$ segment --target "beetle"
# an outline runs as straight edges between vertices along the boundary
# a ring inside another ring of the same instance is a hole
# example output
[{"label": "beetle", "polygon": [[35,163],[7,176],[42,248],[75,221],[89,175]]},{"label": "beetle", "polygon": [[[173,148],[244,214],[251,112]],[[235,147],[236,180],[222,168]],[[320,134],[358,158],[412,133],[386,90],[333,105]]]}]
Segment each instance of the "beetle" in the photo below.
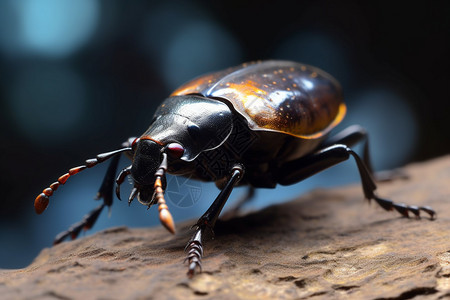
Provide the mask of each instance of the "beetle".
[{"label": "beetle", "polygon": [[[407,218],[411,212],[419,219],[421,211],[427,212],[432,220],[436,213],[431,207],[400,204],[377,196],[375,183],[369,157],[367,132],[360,126],[354,125],[331,137],[328,133],[344,119],[346,111],[342,90],[337,80],[327,73],[313,66],[289,61],[270,60],[247,63],[221,71],[204,75],[186,83],[173,92],[157,109],[149,127],[140,137],[130,138],[117,150],[100,154],[81,165],[71,169],[36,197],[34,205],[37,213],[41,214],[48,205],[50,196],[72,176],[107,160],[111,161],[96,198],[103,199],[103,203],[86,215],[82,220],[56,236],[54,243],[59,243],[69,237],[75,239],[81,230],[91,228],[104,207],[112,205],[114,188],[117,196],[120,200],[120,186],[129,175],[132,179],[133,187],[127,202],[131,203],[136,196],[140,202],[149,207],[157,203],[161,223],[170,233],[175,233],[175,226],[164,197],[166,186],[166,173],[190,177],[198,180],[215,182],[221,191],[211,205],[194,226],[195,232],[186,246],[189,278],[200,270],[203,253],[203,238],[205,230],[213,228],[233,188],[239,185],[247,185],[252,188],[275,188],[278,184],[291,185],[352,157],[357,164],[365,198],[374,201],[386,210],[396,210]],[[131,158],[132,164],[120,171],[115,180],[120,154],[124,154]],[[362,158],[349,147],[359,142],[364,142]],[[240,203],[238,207],[250,198],[250,196]]]}]

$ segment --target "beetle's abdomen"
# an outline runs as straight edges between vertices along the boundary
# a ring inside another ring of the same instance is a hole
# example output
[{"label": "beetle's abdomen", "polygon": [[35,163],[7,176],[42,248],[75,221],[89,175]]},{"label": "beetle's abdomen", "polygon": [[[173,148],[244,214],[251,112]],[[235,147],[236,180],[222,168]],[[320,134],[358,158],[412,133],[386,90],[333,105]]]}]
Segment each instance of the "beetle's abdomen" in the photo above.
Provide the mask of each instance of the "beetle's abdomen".
[{"label": "beetle's abdomen", "polygon": [[200,77],[189,82],[177,89],[172,95],[179,95],[195,93],[208,97],[225,99],[231,103],[238,113],[247,119],[250,128],[257,130],[265,130],[281,132],[303,138],[317,138],[323,136],[343,119],[346,110],[340,85],[331,75],[315,67],[287,61],[267,61],[256,63],[246,64]]}]

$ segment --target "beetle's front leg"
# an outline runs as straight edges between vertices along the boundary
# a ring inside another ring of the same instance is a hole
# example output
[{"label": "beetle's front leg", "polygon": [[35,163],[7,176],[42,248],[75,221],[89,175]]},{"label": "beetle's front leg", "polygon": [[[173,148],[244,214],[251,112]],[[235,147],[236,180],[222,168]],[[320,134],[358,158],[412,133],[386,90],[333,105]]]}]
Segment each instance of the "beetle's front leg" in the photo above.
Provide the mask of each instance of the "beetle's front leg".
[{"label": "beetle's front leg", "polygon": [[212,204],[204,214],[202,215],[194,226],[197,229],[186,247],[187,254],[186,261],[188,261],[189,267],[187,275],[192,278],[198,268],[201,272],[201,261],[203,254],[203,247],[202,238],[206,229],[208,229],[212,231],[219,216],[232,190],[242,177],[244,173],[244,170],[242,166],[237,164],[232,168],[230,177],[225,186]]}]

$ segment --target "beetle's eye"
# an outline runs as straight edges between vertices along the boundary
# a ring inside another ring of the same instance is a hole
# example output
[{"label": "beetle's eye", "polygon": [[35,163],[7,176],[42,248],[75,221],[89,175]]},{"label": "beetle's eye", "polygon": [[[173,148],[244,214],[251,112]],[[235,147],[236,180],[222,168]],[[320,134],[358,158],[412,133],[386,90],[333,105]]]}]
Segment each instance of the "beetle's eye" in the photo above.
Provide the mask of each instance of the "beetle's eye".
[{"label": "beetle's eye", "polygon": [[187,127],[188,132],[192,138],[196,139],[199,138],[200,133],[200,129],[198,125],[192,124]]},{"label": "beetle's eye", "polygon": [[181,158],[184,153],[184,149],[183,146],[177,143],[169,143],[171,144],[167,145],[167,152],[171,157],[176,158]]}]

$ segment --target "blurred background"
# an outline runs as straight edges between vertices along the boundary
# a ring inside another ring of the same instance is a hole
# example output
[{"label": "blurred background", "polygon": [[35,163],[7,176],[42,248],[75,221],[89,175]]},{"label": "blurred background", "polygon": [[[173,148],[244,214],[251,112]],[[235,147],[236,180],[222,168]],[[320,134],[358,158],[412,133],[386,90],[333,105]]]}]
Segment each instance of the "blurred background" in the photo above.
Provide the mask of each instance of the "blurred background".
[{"label": "blurred background", "polygon": [[[51,197],[48,209],[40,216],[35,215],[33,205],[35,196],[69,169],[100,153],[115,149],[130,136],[138,136],[147,128],[157,105],[176,87],[195,76],[253,60],[270,58],[294,60],[320,67],[337,78],[342,84],[349,111],[345,120],[338,129],[357,123],[367,128],[370,134],[373,163],[377,170],[397,167],[413,161],[420,161],[450,153],[450,138],[448,116],[450,109],[449,81],[450,9],[447,1],[439,1],[398,4],[394,1],[297,1],[235,0],[206,1],[32,0],[2,0],[0,4],[0,160],[0,188],[2,192],[0,208],[0,268],[19,268],[28,265],[41,249],[50,246],[55,235],[69,226],[98,204],[93,201],[107,166],[100,165],[72,178]],[[249,210],[292,199],[313,188],[334,186],[360,181],[352,160],[298,184],[258,193]],[[103,212],[94,229],[87,234],[112,226],[125,225],[132,227],[159,226],[156,208],[148,210],[137,202],[128,207],[126,201],[115,201],[110,218]],[[218,192],[213,184],[169,182],[171,188],[196,187],[199,198],[191,205],[169,204],[176,221],[197,218],[204,212]],[[245,191],[238,188],[232,195],[231,203]],[[129,184],[124,184],[123,195],[130,191]],[[122,158],[121,168],[130,163]],[[185,193],[174,190],[173,197]]]}]

